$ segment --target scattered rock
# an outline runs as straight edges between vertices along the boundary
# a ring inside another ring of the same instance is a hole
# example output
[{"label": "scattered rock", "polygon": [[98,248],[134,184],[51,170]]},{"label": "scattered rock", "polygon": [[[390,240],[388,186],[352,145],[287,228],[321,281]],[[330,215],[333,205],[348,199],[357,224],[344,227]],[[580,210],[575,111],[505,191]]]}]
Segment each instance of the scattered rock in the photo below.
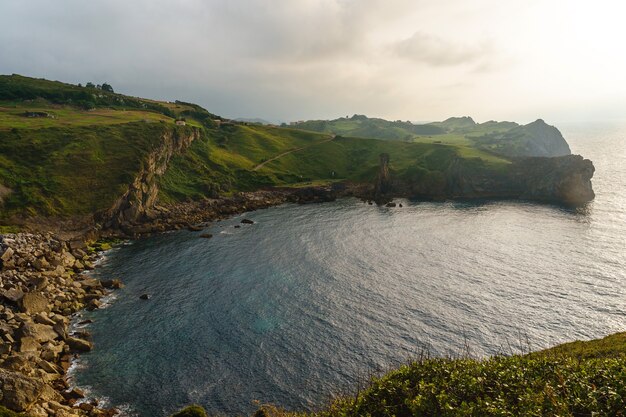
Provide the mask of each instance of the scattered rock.
[{"label": "scattered rock", "polygon": [[402,203],[399,203],[398,205],[399,207],[403,207]]},{"label": "scattered rock", "polygon": [[2,293],[3,297],[13,303],[18,303],[24,296],[24,292],[17,288],[11,288],[13,289],[6,290]]},{"label": "scattered rock", "polygon": [[27,409],[37,401],[43,392],[45,384],[41,381],[34,378],[27,377],[17,372],[12,372],[0,369],[0,391],[1,393],[0,404],[10,409],[21,412]]},{"label": "scattered rock", "polygon": [[190,231],[195,232],[202,231],[203,229],[203,227],[196,225],[190,225],[186,228]]},{"label": "scattered rock", "polygon": [[200,239],[201,238],[209,239],[213,237],[213,235],[209,233],[204,233],[200,235]]},{"label": "scattered rock", "polygon": [[253,220],[247,219],[242,219],[241,222],[243,224],[254,224],[255,222]]},{"label": "scattered rock", "polygon": [[148,294],[142,294],[139,298],[143,300],[148,300],[152,297]]},{"label": "scattered rock", "polygon": [[11,259],[15,252],[14,251],[11,247],[8,247],[0,258],[3,262],[6,262],[10,260]]},{"label": "scattered rock", "polygon": [[124,285],[121,281],[120,279],[110,279],[112,280],[107,280],[101,281],[101,283],[104,288],[111,289],[120,289],[124,287]]},{"label": "scattered rock", "polygon": [[69,337],[65,340],[69,346],[71,350],[81,352],[87,352],[92,350],[94,345],[90,342],[79,338],[73,337]]},{"label": "scattered rock", "polygon": [[387,203],[385,206],[388,207],[396,207],[396,203],[392,202]]},{"label": "scattered rock", "polygon": [[76,387],[62,393],[62,395],[67,399],[80,399],[85,398],[85,393],[84,391]]},{"label": "scattered rock", "polygon": [[48,300],[42,295],[38,293],[26,293],[21,300],[21,308],[24,313],[30,314],[34,314],[42,312],[48,312],[49,308]]},{"label": "scattered rock", "polygon": [[234,228],[239,228],[242,226],[238,225],[235,225]]}]

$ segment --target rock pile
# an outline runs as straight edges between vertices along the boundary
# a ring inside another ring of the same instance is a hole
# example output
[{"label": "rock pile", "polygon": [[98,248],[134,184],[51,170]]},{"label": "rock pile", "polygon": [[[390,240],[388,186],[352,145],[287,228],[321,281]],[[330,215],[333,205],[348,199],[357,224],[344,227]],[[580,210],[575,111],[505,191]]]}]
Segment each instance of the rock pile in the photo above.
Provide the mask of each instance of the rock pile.
[{"label": "rock pile", "polygon": [[[95,255],[87,253],[85,245],[79,242],[64,242],[49,234],[20,234],[0,235],[0,405],[19,412],[25,411],[33,417],[111,416],[115,410],[100,410],[92,403],[76,404],[85,395],[77,389],[70,389],[64,376],[75,353],[91,350],[93,344],[82,335],[69,334],[70,317],[82,308],[98,308],[100,298],[106,294],[107,290],[100,281],[85,276],[80,273],[92,268]],[[107,284],[112,288],[121,287],[119,280],[110,280]]]}]

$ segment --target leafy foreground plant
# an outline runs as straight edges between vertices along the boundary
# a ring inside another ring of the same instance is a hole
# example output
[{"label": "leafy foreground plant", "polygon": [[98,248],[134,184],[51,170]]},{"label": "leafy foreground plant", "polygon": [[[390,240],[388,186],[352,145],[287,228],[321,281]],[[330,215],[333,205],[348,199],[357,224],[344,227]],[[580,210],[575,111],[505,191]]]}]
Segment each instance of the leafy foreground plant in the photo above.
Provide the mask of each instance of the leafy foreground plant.
[{"label": "leafy foreground plant", "polygon": [[288,413],[271,406],[263,406],[254,416],[287,417],[416,416],[458,417],[465,416],[544,416],[574,417],[585,416],[609,417],[626,416],[626,334],[622,333],[591,342],[577,342],[522,356],[498,356],[483,360],[467,359],[420,359],[373,380],[368,388],[351,396],[342,397],[333,402],[326,410],[316,413]]},{"label": "leafy foreground plant", "polygon": [[200,406],[196,405],[194,405],[185,408],[171,416],[172,417],[207,417],[206,411]]}]

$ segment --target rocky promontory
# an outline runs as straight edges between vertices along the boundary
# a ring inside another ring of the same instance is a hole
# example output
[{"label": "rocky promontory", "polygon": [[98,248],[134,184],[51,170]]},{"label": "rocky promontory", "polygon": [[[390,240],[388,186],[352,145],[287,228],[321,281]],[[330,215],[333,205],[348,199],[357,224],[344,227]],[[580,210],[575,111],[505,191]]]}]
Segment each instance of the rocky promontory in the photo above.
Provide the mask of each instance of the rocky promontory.
[{"label": "rocky promontory", "polygon": [[[439,171],[432,171],[417,177],[400,173],[394,176],[389,174],[389,158],[382,158],[377,184],[362,188],[359,192],[359,196],[383,203],[394,197],[402,197],[433,200],[458,199],[516,199],[578,206],[593,200],[595,196],[591,182],[595,169],[592,162],[578,155],[568,155],[559,157],[529,157],[512,159],[510,165],[503,170],[493,170],[477,169],[471,160],[456,158],[446,167]],[[385,179],[383,188],[381,178]]]}]

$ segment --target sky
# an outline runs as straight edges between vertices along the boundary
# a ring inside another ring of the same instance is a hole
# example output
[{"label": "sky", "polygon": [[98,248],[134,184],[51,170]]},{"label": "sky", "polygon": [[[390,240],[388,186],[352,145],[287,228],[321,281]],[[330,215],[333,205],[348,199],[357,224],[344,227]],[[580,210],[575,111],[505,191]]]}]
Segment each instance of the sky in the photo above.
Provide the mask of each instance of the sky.
[{"label": "sky", "polygon": [[110,83],[117,92],[148,98],[194,102],[224,117],[258,117],[272,121],[328,119],[359,113],[393,120],[430,121],[468,114],[478,121],[509,120],[524,123],[540,118],[550,122],[626,119],[626,1],[612,0],[141,0],[0,0],[0,71],[75,83]]}]

